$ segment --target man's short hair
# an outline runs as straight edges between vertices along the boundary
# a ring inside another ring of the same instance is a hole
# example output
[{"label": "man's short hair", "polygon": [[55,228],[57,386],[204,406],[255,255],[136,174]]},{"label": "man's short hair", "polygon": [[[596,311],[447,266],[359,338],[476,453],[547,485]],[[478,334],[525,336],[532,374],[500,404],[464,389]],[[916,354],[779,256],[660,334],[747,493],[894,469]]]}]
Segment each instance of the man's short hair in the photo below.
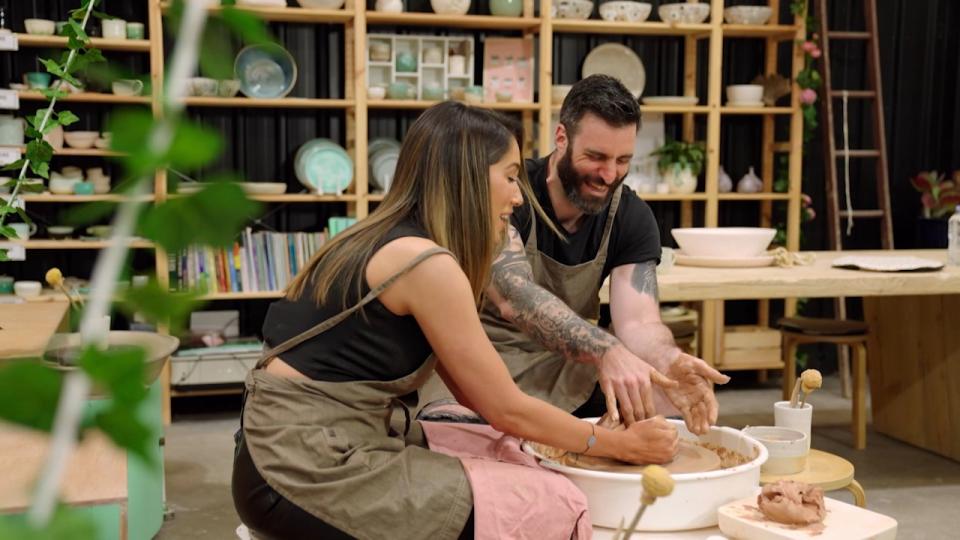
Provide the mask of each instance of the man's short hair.
[{"label": "man's short hair", "polygon": [[608,75],[594,74],[574,84],[564,100],[560,113],[560,122],[564,125],[571,140],[579,131],[579,122],[585,114],[592,113],[605,121],[608,125],[618,128],[632,124],[640,129],[640,108],[637,100],[619,80]]}]

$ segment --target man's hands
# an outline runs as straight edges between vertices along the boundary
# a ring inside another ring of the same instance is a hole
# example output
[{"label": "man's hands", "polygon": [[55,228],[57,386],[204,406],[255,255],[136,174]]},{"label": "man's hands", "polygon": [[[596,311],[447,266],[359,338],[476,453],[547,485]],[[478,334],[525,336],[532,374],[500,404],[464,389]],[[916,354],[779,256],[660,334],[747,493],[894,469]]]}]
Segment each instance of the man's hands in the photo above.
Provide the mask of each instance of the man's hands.
[{"label": "man's hands", "polygon": [[718,416],[718,404],[710,383],[725,384],[731,379],[706,364],[703,360],[682,352],[669,365],[666,373],[678,386],[662,387],[668,399],[681,411],[687,427],[693,433],[698,435],[707,433],[710,425],[715,424]]},{"label": "man's hands", "polygon": [[688,429],[695,434],[705,434],[716,421],[718,413],[718,404],[710,383],[724,384],[730,379],[709,366],[702,360],[681,352],[676,357],[668,366],[664,375],[619,344],[609,349],[597,364],[601,389],[605,393],[609,413],[615,420],[618,410],[622,415],[624,424],[630,425],[637,421],[656,416],[656,411],[653,399],[653,385],[659,386],[674,405],[681,411]]},{"label": "man's hands", "polygon": [[609,349],[602,355],[597,364],[600,386],[606,398],[608,410],[616,420],[617,410],[622,414],[624,424],[630,425],[637,421],[656,416],[656,410],[653,397],[653,383],[665,389],[670,388],[675,389],[679,386],[677,382],[665,376],[618,343]]}]

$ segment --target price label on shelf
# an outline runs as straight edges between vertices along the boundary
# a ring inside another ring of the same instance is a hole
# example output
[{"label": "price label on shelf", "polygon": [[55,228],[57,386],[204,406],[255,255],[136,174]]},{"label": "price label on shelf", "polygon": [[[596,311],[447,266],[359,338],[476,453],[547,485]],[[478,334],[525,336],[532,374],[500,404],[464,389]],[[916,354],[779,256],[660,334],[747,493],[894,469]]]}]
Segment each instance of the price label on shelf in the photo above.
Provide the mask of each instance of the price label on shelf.
[{"label": "price label on shelf", "polygon": [[13,163],[20,159],[21,155],[21,149],[18,147],[11,147],[0,147],[0,166],[9,165],[7,164]]},{"label": "price label on shelf", "polygon": [[16,90],[0,89],[0,109],[18,110],[20,108],[19,99],[19,94]]},{"label": "price label on shelf", "polygon": [[10,261],[24,261],[26,258],[26,251],[24,245],[10,242],[0,242],[0,249],[7,251],[7,259]]},{"label": "price label on shelf", "polygon": [[17,36],[11,32],[7,31],[0,31],[0,51],[15,51],[19,50],[18,41]]}]

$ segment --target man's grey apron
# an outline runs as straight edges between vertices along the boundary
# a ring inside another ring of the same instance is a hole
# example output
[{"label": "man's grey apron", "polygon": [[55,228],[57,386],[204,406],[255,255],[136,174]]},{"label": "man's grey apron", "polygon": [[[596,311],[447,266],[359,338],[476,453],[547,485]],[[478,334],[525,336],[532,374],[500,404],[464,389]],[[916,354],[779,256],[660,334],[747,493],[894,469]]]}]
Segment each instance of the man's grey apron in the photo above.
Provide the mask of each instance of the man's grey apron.
[{"label": "man's grey apron", "polygon": [[[511,323],[501,318],[496,307],[490,301],[485,301],[480,316],[487,335],[503,359],[519,388],[529,395],[541,399],[571,413],[585,403],[595,388],[598,379],[595,365],[566,360],[558,354],[548,350]],[[598,291],[607,257],[609,240],[615,217],[621,199],[622,187],[618,187],[611,199],[599,248],[594,260],[570,266],[562,264],[539,251],[537,244],[536,214],[532,213],[533,221],[524,251],[532,269],[534,281],[555,295],[582,318],[586,320],[598,320],[600,305]],[[438,377],[434,377],[421,393],[420,408],[432,401],[451,396]]]},{"label": "man's grey apron", "polygon": [[414,372],[394,381],[330,382],[282,377],[264,371],[267,361],[338,324],[378,296],[398,278],[429,256],[449,251],[437,247],[422,253],[396,274],[368,293],[358,304],[262,354],[260,362],[246,377],[246,396],[241,426],[250,455],[259,472],[273,489],[314,516],[347,533],[362,538],[457,539],[472,510],[472,495],[469,483],[459,459],[426,450],[421,426],[410,420],[409,404],[403,400],[423,385],[435,368],[433,356]]}]

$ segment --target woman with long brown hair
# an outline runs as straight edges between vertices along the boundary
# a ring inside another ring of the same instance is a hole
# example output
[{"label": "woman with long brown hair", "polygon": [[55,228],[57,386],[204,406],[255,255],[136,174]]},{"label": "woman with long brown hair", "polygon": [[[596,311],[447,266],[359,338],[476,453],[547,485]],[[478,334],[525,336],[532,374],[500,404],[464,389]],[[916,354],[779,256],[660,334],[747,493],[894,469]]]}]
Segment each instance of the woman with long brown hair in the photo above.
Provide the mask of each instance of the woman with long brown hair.
[{"label": "woman with long brown hair", "polygon": [[477,411],[501,432],[563,449],[637,462],[670,460],[676,448],[676,433],[659,422],[639,422],[619,433],[592,425],[519,391],[481,327],[477,309],[513,208],[522,204],[527,185],[520,152],[521,138],[509,120],[492,112],[448,101],[427,109],[411,127],[404,140],[391,190],[375,212],[329,242],[296,277],[284,299],[271,305],[263,326],[265,353],[246,381],[247,393],[233,477],[233,499],[243,521],[256,535],[268,538],[427,538],[437,540],[472,537],[472,495],[465,471],[458,459],[428,450],[419,423],[411,420],[405,399],[422,386],[435,368],[461,403]]}]

